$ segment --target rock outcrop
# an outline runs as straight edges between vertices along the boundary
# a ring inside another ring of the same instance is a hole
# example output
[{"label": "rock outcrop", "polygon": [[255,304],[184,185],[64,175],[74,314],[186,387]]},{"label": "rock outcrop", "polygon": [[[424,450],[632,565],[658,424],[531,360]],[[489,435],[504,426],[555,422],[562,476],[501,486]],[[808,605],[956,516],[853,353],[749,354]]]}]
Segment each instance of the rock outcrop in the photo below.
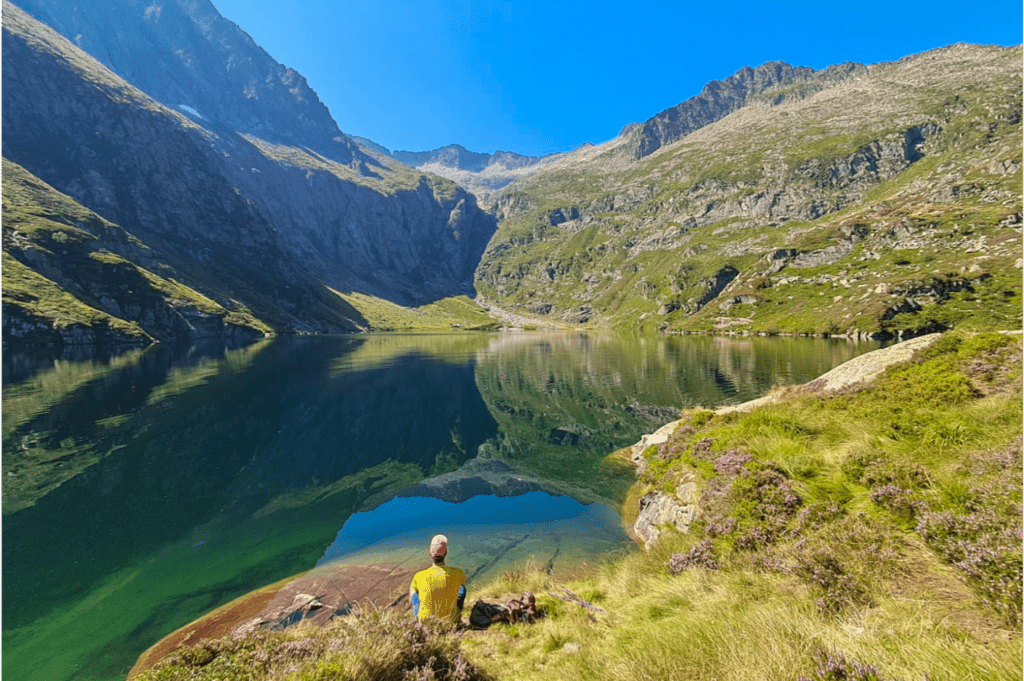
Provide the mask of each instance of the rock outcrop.
[{"label": "rock outcrop", "polygon": [[662,527],[669,526],[680,532],[687,532],[691,523],[696,519],[698,512],[696,486],[693,482],[688,481],[676,488],[675,493],[671,495],[658,491],[650,492],[639,500],[639,513],[633,527],[633,532],[643,543],[645,549],[650,549],[662,535]]},{"label": "rock outcrop", "polygon": [[386,607],[401,603],[416,570],[400,566],[372,564],[368,565],[327,565],[300,576],[289,578],[250,593],[174,631],[146,650],[128,673],[127,678],[132,679],[186,645],[194,645],[201,641],[229,635],[243,635],[258,630],[278,630],[301,624],[322,626],[337,616],[346,614],[356,604],[367,604],[377,607]]},{"label": "rock outcrop", "polygon": [[822,90],[829,84],[843,80],[866,71],[865,65],[853,63],[837,65],[818,71],[805,67],[794,67],[783,62],[769,62],[755,68],[745,67],[722,81],[713,81],[704,86],[700,94],[653,116],[643,123],[629,126],[622,133],[635,138],[635,157],[639,159],[648,156],[663,146],[681,139],[691,132],[723,118],[730,113],[752,102],[761,101],[775,105],[798,98],[803,98]]},{"label": "rock outcrop", "polygon": [[231,342],[250,341],[262,336],[271,329],[243,311],[224,307],[174,280],[175,272],[137,238],[54,190],[16,164],[3,159],[4,247],[3,343],[64,346],[142,344],[155,340],[182,339],[217,339]]},{"label": "rock outcrop", "polygon": [[[687,532],[690,525],[697,517],[699,512],[698,502],[700,498],[692,475],[678,483],[672,493],[656,490],[648,492],[638,501],[638,513],[632,528],[634,537],[647,549],[651,548],[661,536],[665,527],[671,527],[680,532]],[[669,439],[679,425],[680,421],[673,421],[661,427],[653,433],[644,435],[641,440],[631,447],[630,460],[637,469],[637,475],[642,476],[647,470],[647,459],[643,454],[651,447],[657,448]]]},{"label": "rock outcrop", "polygon": [[[633,526],[634,537],[648,550],[657,542],[668,526],[680,532],[687,532],[691,523],[700,515],[699,496],[694,473],[687,473],[676,483],[673,492],[657,489],[648,492],[638,501],[638,514]],[[869,384],[890,366],[910,359],[914,354],[935,342],[942,334],[933,334],[906,341],[857,356],[803,386],[802,390],[813,391],[836,392],[857,384]],[[657,448],[666,443],[682,422],[674,420],[650,434],[646,434],[630,449],[630,460],[636,468],[637,476],[642,477],[648,469],[646,452],[652,447]],[[740,404],[715,408],[715,415],[748,412],[775,403],[776,395],[771,394]]]}]

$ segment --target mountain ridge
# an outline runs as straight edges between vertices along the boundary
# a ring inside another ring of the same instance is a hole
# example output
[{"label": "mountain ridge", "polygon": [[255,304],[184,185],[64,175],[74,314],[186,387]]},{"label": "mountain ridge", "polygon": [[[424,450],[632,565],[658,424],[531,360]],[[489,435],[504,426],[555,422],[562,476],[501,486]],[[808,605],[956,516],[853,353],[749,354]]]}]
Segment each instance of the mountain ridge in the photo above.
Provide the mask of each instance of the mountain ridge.
[{"label": "mountain ridge", "polygon": [[[193,64],[176,57],[151,71],[128,73],[141,83],[161,69],[178,80],[179,90],[150,86],[166,100],[159,103],[8,2],[4,6],[5,158],[143,242],[182,284],[228,311],[238,304],[274,331],[321,333],[372,328],[350,301],[365,305],[369,295],[408,307],[479,292],[509,314],[572,325],[607,325],[691,332],[911,335],[959,324],[1017,320],[1013,249],[1020,242],[1020,76],[1008,67],[1021,49],[956,45],[882,64],[845,63],[818,70],[775,62],[744,68],[603,143],[543,157],[473,152],[457,144],[428,152],[401,152],[343,134],[302,78],[276,63],[206,0],[137,8],[109,25],[73,8],[25,1],[83,44],[119,45],[105,52],[108,61],[130,71],[129,48],[117,43],[117,27],[146,26],[163,34],[128,41],[146,43],[136,58],[193,40],[198,51],[223,38],[227,51],[246,49],[232,85],[211,108],[194,99],[216,84],[194,82],[208,64],[216,82],[232,74],[217,49]],[[257,71],[274,96],[245,91]],[[251,118],[250,107],[266,99],[267,107]],[[856,289],[857,297],[830,289]]]},{"label": "mountain ridge", "polygon": [[[724,333],[801,333],[885,336],[921,333],[965,322],[1011,328],[1019,323],[1020,282],[1014,276],[1020,239],[1020,75],[1013,69],[1022,49],[956,45],[888,63],[840,69],[845,76],[807,95],[780,98],[767,88],[769,99],[752,102],[638,159],[639,126],[613,140],[570,156],[493,194],[488,200],[500,224],[476,274],[479,292],[513,313],[538,315],[562,322]],[[852,301],[832,287],[852,288],[856,278],[863,288]],[[820,268],[810,276],[797,276],[799,268]],[[984,323],[988,305],[996,316]],[[791,266],[793,276],[777,274]]]},{"label": "mountain ridge", "polygon": [[[12,4],[4,3],[4,156],[84,206],[132,233],[156,251],[184,283],[223,306],[238,301],[276,331],[329,333],[367,328],[363,316],[337,293],[360,292],[412,305],[471,292],[474,267],[494,227],[471,195],[444,179],[416,172],[394,161],[364,156],[349,164],[336,161],[306,145],[295,146],[192,117],[155,102]],[[13,339],[5,325],[5,341]]]},{"label": "mountain ridge", "polygon": [[492,153],[473,152],[456,143],[435,149],[421,152],[390,150],[366,138],[352,137],[363,150],[372,152],[398,161],[409,166],[447,178],[455,182],[483,200],[491,193],[546,166],[560,158],[565,157],[565,153],[554,153],[539,157],[523,155],[516,152],[498,150]]},{"label": "mountain ridge", "polygon": [[169,107],[195,117],[212,120],[239,132],[271,137],[271,141],[305,144],[339,162],[348,163],[361,160],[357,146],[338,127],[329,111],[301,74],[278,63],[237,25],[220,15],[210,0],[193,0],[149,5],[103,0],[92,2],[88,8],[72,3],[54,3],[41,0],[19,0],[21,8],[68,39],[131,84]]}]

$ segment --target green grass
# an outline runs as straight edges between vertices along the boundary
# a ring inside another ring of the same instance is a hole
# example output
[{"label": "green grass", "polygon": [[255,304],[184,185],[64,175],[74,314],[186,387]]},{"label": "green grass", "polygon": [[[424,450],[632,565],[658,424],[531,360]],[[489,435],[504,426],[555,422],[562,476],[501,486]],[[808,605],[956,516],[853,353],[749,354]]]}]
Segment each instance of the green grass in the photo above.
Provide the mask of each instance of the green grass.
[{"label": "green grass", "polygon": [[28,317],[38,319],[55,330],[78,325],[84,327],[105,326],[128,337],[136,338],[140,341],[149,341],[149,336],[135,323],[122,320],[87,305],[50,280],[28,268],[4,252],[3,257],[3,303],[22,310]]},{"label": "green grass", "polygon": [[364,608],[354,616],[339,619],[315,634],[307,630],[268,632],[240,639],[223,639],[185,649],[175,654],[162,666],[136,677],[152,681],[187,678],[199,681],[249,678],[290,679],[297,681],[321,681],[351,679],[383,681],[400,681],[412,679],[429,679],[467,681],[491,678],[468,661],[459,648],[459,636],[452,628],[441,623],[418,625],[408,616],[390,610],[378,611]]},{"label": "green grass", "polygon": [[[74,325],[106,329],[147,342],[168,329],[143,329],[120,311],[133,306],[168,312],[183,308],[223,319],[225,323],[250,328],[266,334],[273,330],[250,312],[246,306],[233,301],[230,310],[175,278],[174,269],[158,261],[148,247],[128,232],[103,219],[52,188],[16,164],[3,159],[3,295],[5,304],[48,327],[58,329]],[[152,263],[145,268],[133,262],[141,257]],[[53,342],[53,338],[40,331],[40,340]],[[39,272],[57,273],[49,278]]]},{"label": "green grass", "polygon": [[330,290],[346,301],[362,315],[370,326],[365,330],[384,331],[496,330],[501,324],[489,316],[486,311],[466,296],[454,296],[416,307],[403,306],[385,299],[358,292],[339,292]]}]

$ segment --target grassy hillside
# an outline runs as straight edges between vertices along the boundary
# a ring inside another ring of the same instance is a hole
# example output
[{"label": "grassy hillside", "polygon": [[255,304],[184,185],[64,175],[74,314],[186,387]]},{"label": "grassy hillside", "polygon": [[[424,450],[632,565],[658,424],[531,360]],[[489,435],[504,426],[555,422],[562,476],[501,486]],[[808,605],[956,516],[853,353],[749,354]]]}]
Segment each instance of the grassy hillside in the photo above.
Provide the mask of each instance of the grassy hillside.
[{"label": "grassy hillside", "polygon": [[490,317],[481,307],[465,296],[456,296],[417,306],[404,306],[369,294],[354,292],[344,293],[333,291],[360,313],[367,323],[367,330],[380,331],[434,331],[459,329],[464,330],[496,330],[500,324]]},{"label": "grassy hillside", "polygon": [[234,327],[249,335],[262,335],[272,330],[240,305],[230,310],[178,281],[174,269],[159,260],[149,247],[123,229],[88,210],[69,197],[57,191],[8,159],[3,159],[3,311],[12,318],[5,321],[5,339],[49,343],[91,339],[149,342],[153,339],[187,334],[202,320],[219,329]]},{"label": "grassy hillside", "polygon": [[598,325],[697,331],[738,331],[776,333],[885,334],[947,328],[1015,328],[1021,324],[1021,50],[959,45],[868,68],[865,73],[806,97],[747,106],[637,162],[632,159],[630,133],[513,184],[493,198],[501,223],[476,273],[480,292],[503,307]]},{"label": "grassy hillside", "polygon": [[[1013,336],[950,334],[902,365],[892,367],[873,383],[827,395],[811,384],[784,392],[775,404],[746,413],[718,414],[702,409],[689,410],[668,443],[645,451],[648,466],[635,491],[660,490],[669,494],[691,484],[699,496],[700,515],[685,534],[669,530],[650,552],[639,551],[567,582],[538,568],[508,574],[491,585],[471,585],[472,597],[495,601],[530,588],[549,614],[539,622],[465,633],[413,627],[403,613],[363,611],[320,629],[300,628],[207,642],[178,652],[141,679],[479,679],[483,678],[646,679],[1008,679],[1021,678],[1021,339]],[[548,596],[566,586],[599,609],[587,609]]]}]

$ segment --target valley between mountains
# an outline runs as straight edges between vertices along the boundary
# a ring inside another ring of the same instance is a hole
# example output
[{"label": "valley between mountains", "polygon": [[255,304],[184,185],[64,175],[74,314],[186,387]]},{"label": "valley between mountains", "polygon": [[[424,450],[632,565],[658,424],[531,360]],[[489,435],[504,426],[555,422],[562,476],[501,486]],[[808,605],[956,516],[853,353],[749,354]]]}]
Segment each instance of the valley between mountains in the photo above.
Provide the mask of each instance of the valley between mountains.
[{"label": "valley between mountains", "polygon": [[820,71],[773,62],[741,70],[644,122],[630,123],[611,141],[545,157],[476,153],[456,145],[428,152],[394,151],[342,132],[301,75],[278,64],[209,3],[166,3],[158,15],[132,7],[106,21],[46,2],[27,1],[3,6],[3,145],[4,343],[61,345],[131,343],[200,338],[246,339],[273,333],[328,333],[407,328],[493,328],[501,323],[484,309],[501,310],[521,324],[711,333],[806,334],[893,338],[946,329],[1021,328],[1021,49],[957,44],[890,63],[836,65]]},{"label": "valley between mountains", "polygon": [[[207,0],[2,1],[2,283],[4,366],[4,664],[19,679],[97,679],[138,679],[779,679],[1021,679],[1021,640],[1022,121],[1022,46],[951,45],[882,64],[840,63],[819,70],[775,61],[744,67],[638,122],[623,121],[616,137],[546,157],[465,149],[399,150],[342,130],[302,74],[279,63]],[[445,529],[483,569],[470,575],[472,597],[501,602],[531,590],[548,616],[472,632],[413,622],[404,610],[408,575],[372,542],[413,539],[402,518]],[[385,597],[379,609],[326,597],[315,571],[286,590],[279,581],[359,545],[375,564],[334,574],[336,586],[364,578]],[[474,499],[516,502],[492,511],[501,522],[436,521],[429,509]],[[518,527],[543,495],[588,509],[578,522],[536,520],[544,533]],[[809,339],[707,338],[696,335],[818,336],[911,341],[861,355],[874,344]],[[474,333],[502,328],[584,330],[580,333]],[[402,516],[387,504],[396,499],[426,501]],[[376,510],[363,536],[347,520]],[[465,333],[355,335],[366,331],[453,331]],[[724,407],[722,402],[749,391],[752,401]],[[319,608],[323,629],[302,620]],[[278,589],[287,607],[268,606]]]}]

